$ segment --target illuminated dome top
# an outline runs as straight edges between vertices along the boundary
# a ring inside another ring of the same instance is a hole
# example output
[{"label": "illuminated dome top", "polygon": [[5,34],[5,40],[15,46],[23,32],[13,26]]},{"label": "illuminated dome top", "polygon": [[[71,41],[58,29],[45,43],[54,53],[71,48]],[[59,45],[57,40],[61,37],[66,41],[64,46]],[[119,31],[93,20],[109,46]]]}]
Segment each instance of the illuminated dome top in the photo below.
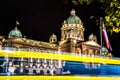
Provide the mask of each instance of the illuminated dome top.
[{"label": "illuminated dome top", "polygon": [[82,22],[81,21],[81,19],[77,16],[76,16],[74,8],[72,11],[71,9],[70,15],[67,20],[68,24],[74,24]]},{"label": "illuminated dome top", "polygon": [[53,34],[49,37],[58,37],[54,34]]},{"label": "illuminated dome top", "polygon": [[16,29],[18,28],[16,26],[15,29],[11,30],[9,34],[8,33],[8,38],[9,36],[22,38],[22,32],[21,34],[20,30]]}]

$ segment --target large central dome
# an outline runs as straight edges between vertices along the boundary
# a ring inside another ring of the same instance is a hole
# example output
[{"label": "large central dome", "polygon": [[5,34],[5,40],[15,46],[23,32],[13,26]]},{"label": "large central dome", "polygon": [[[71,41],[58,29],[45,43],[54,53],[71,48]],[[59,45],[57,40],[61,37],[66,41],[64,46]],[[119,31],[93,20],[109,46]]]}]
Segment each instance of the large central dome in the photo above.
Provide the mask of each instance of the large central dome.
[{"label": "large central dome", "polygon": [[70,13],[70,15],[67,20],[67,23],[70,24],[76,24],[81,22],[81,19],[77,16],[76,16],[74,8]]}]

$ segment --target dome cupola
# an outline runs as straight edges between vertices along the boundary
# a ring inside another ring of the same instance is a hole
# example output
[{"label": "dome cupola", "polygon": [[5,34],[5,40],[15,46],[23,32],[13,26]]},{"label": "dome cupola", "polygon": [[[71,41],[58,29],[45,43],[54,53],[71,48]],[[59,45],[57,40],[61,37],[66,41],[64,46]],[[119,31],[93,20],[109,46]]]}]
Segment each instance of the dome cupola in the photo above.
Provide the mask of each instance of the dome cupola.
[{"label": "dome cupola", "polygon": [[70,24],[76,24],[81,22],[81,20],[77,15],[76,17],[75,10],[73,8],[70,13],[70,15],[67,20],[67,23]]},{"label": "dome cupola", "polygon": [[100,50],[101,55],[105,55],[109,53],[107,48],[103,46]]},{"label": "dome cupola", "polygon": [[57,41],[57,36],[54,34],[52,34],[49,39],[49,42],[52,43],[56,43]]},{"label": "dome cupola", "polygon": [[70,12],[70,16],[65,20],[64,21],[62,25],[61,32],[61,40],[65,40],[70,38],[81,41],[84,41],[84,29],[85,31],[83,24],[81,20],[77,15],[76,17],[75,11],[73,8]]},{"label": "dome cupola", "polygon": [[22,32],[21,34],[20,30],[16,29],[18,28],[16,26],[14,29],[9,32],[8,37],[15,37],[22,38]]}]

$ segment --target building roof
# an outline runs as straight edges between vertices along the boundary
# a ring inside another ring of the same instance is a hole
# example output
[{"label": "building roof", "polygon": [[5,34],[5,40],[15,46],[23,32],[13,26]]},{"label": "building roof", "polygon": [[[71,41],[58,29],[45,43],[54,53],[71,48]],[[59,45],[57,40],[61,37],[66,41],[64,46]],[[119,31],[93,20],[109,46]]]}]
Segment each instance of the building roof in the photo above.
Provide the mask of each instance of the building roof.
[{"label": "building roof", "polygon": [[59,45],[65,44],[67,41],[68,40],[61,40],[63,41],[59,41]]},{"label": "building roof", "polygon": [[74,8],[70,13],[70,15],[67,19],[67,23],[70,24],[75,24],[81,22],[81,19],[77,16],[76,16]]},{"label": "building roof", "polygon": [[54,33],[49,37],[57,37]]},{"label": "building roof", "polygon": [[9,36],[22,38],[22,32],[21,34],[20,30],[16,29],[18,28],[16,26],[13,30],[12,29],[8,35]]},{"label": "building roof", "polygon": [[82,43],[88,45],[99,47],[100,47],[100,45],[94,41],[87,41],[85,42]]}]

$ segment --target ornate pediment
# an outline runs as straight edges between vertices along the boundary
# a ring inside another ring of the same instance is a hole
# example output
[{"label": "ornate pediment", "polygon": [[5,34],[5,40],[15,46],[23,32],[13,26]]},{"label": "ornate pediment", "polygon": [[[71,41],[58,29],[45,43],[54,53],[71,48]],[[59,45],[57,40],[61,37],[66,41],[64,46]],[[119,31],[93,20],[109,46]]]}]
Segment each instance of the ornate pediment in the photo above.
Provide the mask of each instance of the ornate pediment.
[{"label": "ornate pediment", "polygon": [[85,41],[87,42],[83,42],[83,44],[92,46],[99,47],[100,47],[100,45],[94,41]]}]

